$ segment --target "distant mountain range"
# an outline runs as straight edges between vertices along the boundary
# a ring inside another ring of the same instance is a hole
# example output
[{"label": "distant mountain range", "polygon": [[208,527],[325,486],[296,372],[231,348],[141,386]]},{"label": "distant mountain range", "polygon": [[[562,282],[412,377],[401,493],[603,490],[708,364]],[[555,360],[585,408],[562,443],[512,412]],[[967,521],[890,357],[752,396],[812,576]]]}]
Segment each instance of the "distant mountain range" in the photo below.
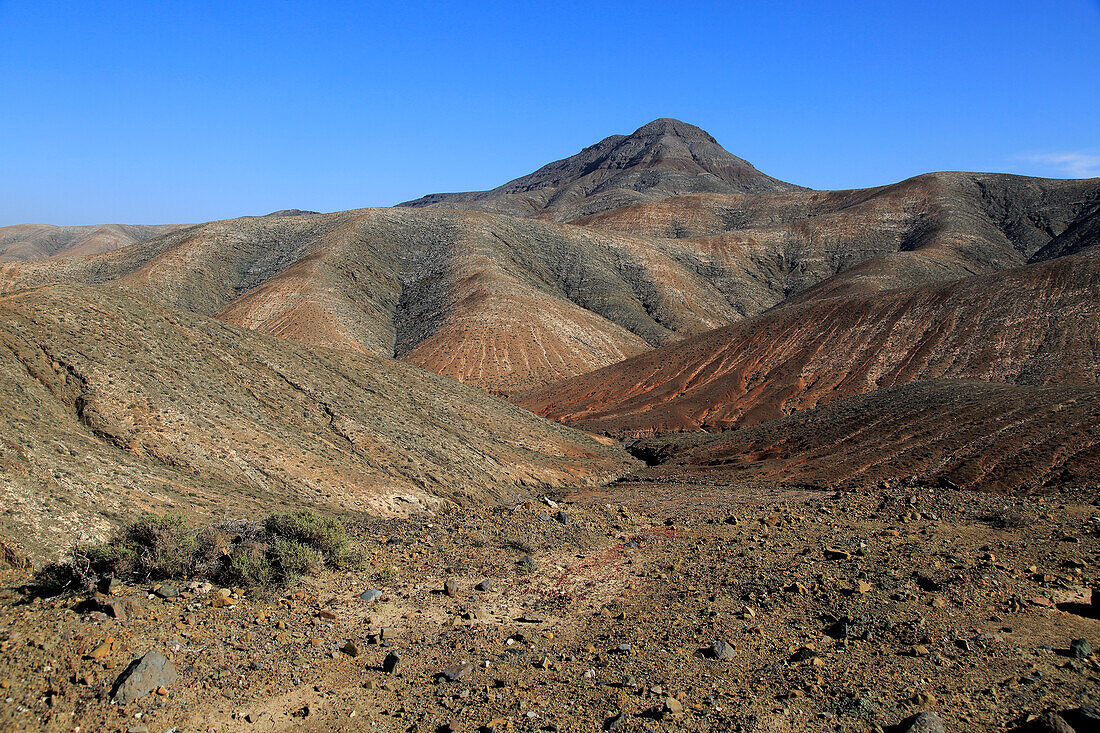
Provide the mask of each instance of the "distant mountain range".
[{"label": "distant mountain range", "polygon": [[20,224],[0,228],[0,262],[25,261],[51,257],[93,255],[117,249],[181,228],[187,225],[128,225],[112,224],[89,226],[56,226],[45,224]]}]

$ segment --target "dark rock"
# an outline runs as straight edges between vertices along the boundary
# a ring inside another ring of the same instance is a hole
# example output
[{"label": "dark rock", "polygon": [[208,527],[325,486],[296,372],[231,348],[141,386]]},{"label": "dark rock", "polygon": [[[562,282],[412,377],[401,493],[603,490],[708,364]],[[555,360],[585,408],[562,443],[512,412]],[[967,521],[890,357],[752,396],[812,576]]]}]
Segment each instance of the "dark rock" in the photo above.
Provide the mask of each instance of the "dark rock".
[{"label": "dark rock", "polygon": [[1091,655],[1092,649],[1090,644],[1087,639],[1082,638],[1072,639],[1069,649],[1069,653],[1072,658],[1083,659]]},{"label": "dark rock", "polygon": [[390,674],[394,673],[401,660],[400,655],[395,652],[389,652],[383,661],[382,665],[382,669],[385,673]]},{"label": "dark rock", "polygon": [[117,679],[112,690],[112,698],[116,703],[124,705],[141,698],[160,687],[173,684],[177,678],[176,670],[171,662],[157,651],[149,651],[143,656],[134,660]]},{"label": "dark rock", "polygon": [[626,716],[624,712],[620,712],[604,721],[603,729],[607,731],[615,731],[620,729],[626,724]]},{"label": "dark rock", "polygon": [[558,511],[555,515],[555,519],[560,523],[564,525],[569,525],[572,520],[568,514],[563,511]]},{"label": "dark rock", "polygon": [[943,721],[937,712],[923,712],[903,720],[896,728],[898,733],[944,733]]},{"label": "dark rock", "polygon": [[101,613],[108,617],[115,618],[125,625],[142,614],[143,608],[139,602],[129,598],[113,598],[98,593],[76,605],[76,610],[81,613]]},{"label": "dark rock", "polygon": [[165,584],[157,587],[154,591],[154,595],[162,599],[171,599],[179,596],[179,589],[174,586]]},{"label": "dark rock", "polygon": [[1089,705],[1085,705],[1080,707],[1061,711],[1060,716],[1078,733],[1083,733],[1095,731],[1100,731],[1100,709]]},{"label": "dark rock", "polygon": [[709,656],[715,660],[726,661],[734,659],[736,655],[736,649],[730,644],[723,640],[715,640],[712,644],[709,650]]},{"label": "dark rock", "polygon": [[445,580],[443,587],[443,591],[447,596],[452,597],[456,596],[458,592],[458,584],[453,578],[449,578]]},{"label": "dark rock", "polygon": [[482,592],[487,592],[492,590],[494,584],[491,579],[484,579],[475,586],[475,590]]},{"label": "dark rock", "polygon": [[848,639],[854,631],[851,619],[845,618],[841,618],[828,626],[825,631],[826,635],[838,640]]},{"label": "dark rock", "polygon": [[[1060,714],[1053,711],[1046,711],[1037,718],[1029,723],[1024,729],[1030,733],[1079,733]],[[1083,730],[1091,730],[1087,728]]]}]

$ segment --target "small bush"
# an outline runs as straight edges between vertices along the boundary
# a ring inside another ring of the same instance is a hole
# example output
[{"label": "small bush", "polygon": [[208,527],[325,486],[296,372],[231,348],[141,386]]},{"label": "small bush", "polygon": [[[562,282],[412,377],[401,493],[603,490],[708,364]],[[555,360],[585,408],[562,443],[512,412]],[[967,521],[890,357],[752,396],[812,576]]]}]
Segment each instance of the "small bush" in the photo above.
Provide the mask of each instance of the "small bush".
[{"label": "small bush", "polygon": [[297,541],[279,538],[274,543],[270,551],[273,566],[280,580],[285,583],[292,583],[302,576],[316,573],[324,567],[324,558],[319,551]]},{"label": "small bush", "polygon": [[397,577],[398,573],[396,568],[392,566],[386,566],[374,573],[373,577],[378,583],[385,584],[393,581]]},{"label": "small bush", "polygon": [[218,580],[226,585],[242,587],[266,587],[272,585],[275,580],[276,576],[266,545],[261,543],[247,543],[236,546],[228,557],[228,561],[223,571],[216,576]]},{"label": "small bush", "polygon": [[127,526],[122,533],[121,542],[117,540],[113,544],[121,544],[125,549],[123,556],[127,551],[133,553],[131,573],[148,578],[163,579],[185,577],[190,574],[193,558],[197,545],[195,532],[180,515],[168,514],[161,516],[146,514]]},{"label": "small bush", "polygon": [[303,509],[292,512],[288,512],[271,515],[264,521],[264,529],[269,535],[299,542],[320,552],[327,561],[337,563],[346,552],[350,542],[345,529],[340,521],[333,518],[319,516],[312,511]]}]

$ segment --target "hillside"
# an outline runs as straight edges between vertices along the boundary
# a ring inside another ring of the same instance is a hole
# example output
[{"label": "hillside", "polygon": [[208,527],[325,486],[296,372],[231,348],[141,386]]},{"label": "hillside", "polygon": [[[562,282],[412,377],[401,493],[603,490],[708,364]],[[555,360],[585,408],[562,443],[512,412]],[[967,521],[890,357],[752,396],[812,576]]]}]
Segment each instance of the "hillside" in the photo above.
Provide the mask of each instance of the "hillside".
[{"label": "hillside", "polygon": [[62,257],[88,255],[115,250],[189,225],[128,225],[112,224],[89,226],[56,226],[45,224],[20,224],[0,228],[0,262],[12,262],[33,260],[50,257]]},{"label": "hillside", "polygon": [[98,257],[0,265],[0,293],[56,282],[116,282],[119,286],[160,303],[306,343],[404,359],[462,381],[505,392],[542,385],[610,364],[660,344],[732,322],[742,316],[718,283],[710,281],[689,249],[674,241],[598,232],[584,228],[473,212],[374,209],[287,218],[256,217],[209,223]]},{"label": "hillside", "polygon": [[532,173],[488,191],[431,194],[399,206],[468,209],[565,221],[634,203],[697,193],[753,193],[800,190],[797,186],[777,180],[758,171],[749,163],[729,153],[709,134],[695,126],[671,118],[660,118],[640,128],[630,135],[612,135],[572,156],[549,164]]},{"label": "hillside", "polygon": [[113,287],[51,286],[0,297],[0,484],[5,512],[0,518],[0,536],[16,537],[35,554],[66,546],[88,535],[103,536],[112,521],[144,510],[249,515],[279,506],[318,506],[356,514],[397,515],[446,503],[511,499],[548,486],[590,482],[619,473],[632,462],[623,452],[570,429],[547,422],[483,393],[403,363],[340,351],[307,348],[180,311],[166,310]]},{"label": "hillside", "polygon": [[869,292],[925,282],[939,282],[1019,266],[1034,259],[1076,251],[1092,242],[1100,186],[1094,181],[1056,181],[984,174],[933,174],[879,189],[730,196],[688,196],[612,212],[579,226],[475,212],[398,209],[376,209],[287,217],[253,217],[202,224],[100,256],[0,265],[0,292],[53,282],[114,282],[157,302],[305,343],[398,358],[504,395],[529,390],[597,369],[687,336],[734,323],[790,300]]},{"label": "hillside", "polygon": [[638,441],[633,450],[661,463],[640,473],[650,479],[700,479],[715,482],[773,481],[793,485],[868,487],[882,482],[937,485],[947,480],[962,488],[1018,495],[1052,487],[1085,487],[1100,467],[1100,387],[1040,387],[953,380],[931,380],[877,390],[751,427],[712,434],[680,433]]},{"label": "hillside", "polygon": [[809,300],[777,308],[769,312],[520,397],[518,403],[539,414],[591,430],[631,435],[752,425],[848,397],[899,384],[937,378],[967,379],[1029,385],[1095,385],[1100,377],[1100,254],[1093,248],[1076,255],[994,274],[894,291]]}]

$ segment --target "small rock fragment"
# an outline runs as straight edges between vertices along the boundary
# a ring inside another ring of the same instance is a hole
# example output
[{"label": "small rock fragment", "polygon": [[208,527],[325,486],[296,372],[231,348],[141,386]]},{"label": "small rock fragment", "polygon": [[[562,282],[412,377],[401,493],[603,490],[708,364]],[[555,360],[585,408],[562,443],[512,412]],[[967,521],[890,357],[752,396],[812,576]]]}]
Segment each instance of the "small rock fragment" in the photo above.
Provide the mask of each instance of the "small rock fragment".
[{"label": "small rock fragment", "polygon": [[454,682],[462,680],[470,676],[474,670],[474,666],[470,663],[450,667],[440,671],[435,676],[437,682],[442,681]]}]

